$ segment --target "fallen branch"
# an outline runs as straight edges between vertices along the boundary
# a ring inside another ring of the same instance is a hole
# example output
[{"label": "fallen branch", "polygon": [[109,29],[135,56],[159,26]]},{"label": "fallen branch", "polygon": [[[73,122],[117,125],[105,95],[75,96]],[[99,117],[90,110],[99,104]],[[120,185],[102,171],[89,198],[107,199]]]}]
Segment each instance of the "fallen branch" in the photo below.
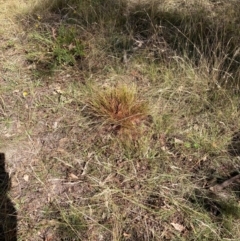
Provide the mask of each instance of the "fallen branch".
[{"label": "fallen branch", "polygon": [[237,175],[227,180],[220,184],[217,184],[209,188],[211,191],[215,192],[219,192],[221,191],[230,185],[235,181],[239,179],[240,179],[240,174]]}]

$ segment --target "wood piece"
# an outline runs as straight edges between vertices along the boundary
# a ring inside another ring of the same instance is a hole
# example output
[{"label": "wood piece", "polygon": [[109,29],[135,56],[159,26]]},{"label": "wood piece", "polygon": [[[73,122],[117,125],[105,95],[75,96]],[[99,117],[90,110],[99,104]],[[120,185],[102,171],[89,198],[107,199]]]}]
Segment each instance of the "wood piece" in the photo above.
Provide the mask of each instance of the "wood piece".
[{"label": "wood piece", "polygon": [[230,185],[235,181],[239,179],[240,179],[240,174],[239,174],[235,176],[234,176],[220,184],[217,184],[211,187],[210,188],[211,191],[216,192],[222,191],[222,190]]}]

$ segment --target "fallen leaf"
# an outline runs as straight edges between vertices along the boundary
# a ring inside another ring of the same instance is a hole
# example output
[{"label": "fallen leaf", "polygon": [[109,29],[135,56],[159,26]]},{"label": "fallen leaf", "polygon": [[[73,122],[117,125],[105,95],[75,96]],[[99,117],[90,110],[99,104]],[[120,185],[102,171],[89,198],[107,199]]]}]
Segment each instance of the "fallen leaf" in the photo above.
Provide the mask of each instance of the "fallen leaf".
[{"label": "fallen leaf", "polygon": [[52,127],[54,128],[52,129],[56,129],[58,125],[58,122],[56,121],[54,122]]},{"label": "fallen leaf", "polygon": [[181,140],[177,138],[174,138],[174,139],[175,144],[182,144],[185,143]]},{"label": "fallen leaf", "polygon": [[131,234],[125,233],[124,231],[123,235],[124,237],[129,238],[131,237]]},{"label": "fallen leaf", "polygon": [[218,145],[214,142],[212,142],[212,146],[215,148],[217,148]]},{"label": "fallen leaf", "polygon": [[21,94],[23,94],[23,98],[24,97],[28,96],[28,92],[25,91]]},{"label": "fallen leaf", "polygon": [[71,173],[70,172],[69,176],[71,179],[75,180],[79,179],[78,178],[75,174]]},{"label": "fallen leaf", "polygon": [[180,232],[184,231],[185,227],[183,225],[176,223],[172,222],[171,224],[175,229],[176,230]]},{"label": "fallen leaf", "polygon": [[26,173],[23,177],[23,178],[27,183],[29,181],[29,177]]},{"label": "fallen leaf", "polygon": [[61,94],[59,95],[63,94],[63,91],[62,91],[60,86],[56,86],[53,91],[53,94]]},{"label": "fallen leaf", "polygon": [[76,48],[76,46],[74,44],[70,43],[68,47],[69,51],[71,51],[71,50]]},{"label": "fallen leaf", "polygon": [[15,187],[19,186],[19,182],[18,182],[14,180],[12,180],[11,185],[11,187]]}]

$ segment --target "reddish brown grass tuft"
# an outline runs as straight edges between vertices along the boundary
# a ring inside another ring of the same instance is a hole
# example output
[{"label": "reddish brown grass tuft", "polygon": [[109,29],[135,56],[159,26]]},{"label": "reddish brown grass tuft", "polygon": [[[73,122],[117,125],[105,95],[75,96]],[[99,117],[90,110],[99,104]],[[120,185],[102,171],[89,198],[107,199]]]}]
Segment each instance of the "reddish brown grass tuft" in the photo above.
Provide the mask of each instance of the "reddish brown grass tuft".
[{"label": "reddish brown grass tuft", "polygon": [[109,87],[100,91],[95,88],[93,88],[87,102],[88,106],[88,110],[91,117],[103,124],[111,126],[118,130],[123,129],[133,129],[137,126],[147,117],[148,113],[148,105],[146,101],[140,99],[137,93],[137,89],[135,85],[130,85],[122,84],[115,87]]}]

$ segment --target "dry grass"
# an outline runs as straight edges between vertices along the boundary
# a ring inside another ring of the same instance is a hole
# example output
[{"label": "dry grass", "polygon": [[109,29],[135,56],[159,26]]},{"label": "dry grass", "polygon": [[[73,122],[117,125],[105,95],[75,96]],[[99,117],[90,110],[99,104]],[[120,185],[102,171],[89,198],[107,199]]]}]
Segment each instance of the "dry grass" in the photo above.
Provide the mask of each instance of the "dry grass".
[{"label": "dry grass", "polygon": [[[212,191],[213,187],[240,173],[239,156],[239,54],[238,50],[239,30],[239,1],[139,1],[107,1],[103,0],[63,1],[29,1],[17,12],[18,1],[8,0],[0,12],[2,40],[0,61],[1,65],[0,92],[0,151],[6,153],[5,167],[11,179],[12,186],[7,195],[17,209],[17,240],[37,241],[46,240],[163,241],[171,240],[214,241],[239,240],[240,228],[239,185],[235,182],[219,192]],[[64,38],[69,29],[70,37]]]},{"label": "dry grass", "polygon": [[90,93],[86,102],[87,106],[86,110],[93,120],[101,124],[99,125],[107,125],[108,127],[119,131],[120,130],[126,128],[131,130],[135,128],[141,124],[147,118],[148,114],[148,106],[146,101],[140,99],[137,90],[136,86],[132,84],[119,84],[114,87],[107,87],[102,90],[98,88],[94,88],[90,89]]}]

